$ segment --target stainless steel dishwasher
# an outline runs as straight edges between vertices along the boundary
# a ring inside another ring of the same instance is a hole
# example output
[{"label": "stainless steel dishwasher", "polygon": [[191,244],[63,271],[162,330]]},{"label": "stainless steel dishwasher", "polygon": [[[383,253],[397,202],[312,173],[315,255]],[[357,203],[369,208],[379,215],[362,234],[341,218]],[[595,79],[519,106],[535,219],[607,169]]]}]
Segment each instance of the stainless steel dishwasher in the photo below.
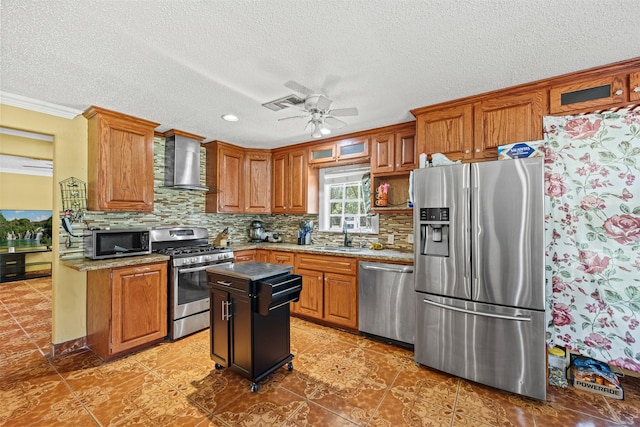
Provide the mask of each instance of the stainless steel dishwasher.
[{"label": "stainless steel dishwasher", "polygon": [[413,266],[383,263],[359,261],[359,292],[359,328],[361,332],[393,340],[402,343],[414,345],[415,331],[415,295],[413,271]]}]

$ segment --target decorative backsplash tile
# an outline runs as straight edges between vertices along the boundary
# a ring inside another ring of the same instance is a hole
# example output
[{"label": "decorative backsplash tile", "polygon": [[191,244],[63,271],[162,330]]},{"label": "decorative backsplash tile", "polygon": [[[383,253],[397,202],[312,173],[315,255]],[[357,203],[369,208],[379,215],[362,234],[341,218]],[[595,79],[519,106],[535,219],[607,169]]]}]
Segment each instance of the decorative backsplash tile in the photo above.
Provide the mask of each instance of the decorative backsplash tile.
[{"label": "decorative backsplash tile", "polygon": [[[156,137],[154,141],[154,213],[124,212],[110,212],[86,211],[82,222],[73,223],[74,235],[81,236],[86,229],[95,227],[104,228],[108,227],[115,228],[135,227],[149,228],[159,226],[198,226],[207,228],[212,241],[223,228],[229,228],[229,241],[233,244],[249,242],[249,227],[252,220],[259,220],[263,222],[265,231],[278,232],[285,243],[293,243],[297,242],[297,233],[300,220],[311,220],[318,225],[318,215],[260,214],[217,214],[205,213],[205,192],[164,188],[164,138]],[[352,235],[354,245],[358,245],[360,241],[382,243],[386,248],[409,252],[413,251],[413,244],[407,243],[407,235],[413,232],[413,217],[409,214],[381,214],[380,223],[380,233],[376,235]],[[67,234],[60,228],[60,256],[66,258],[79,257],[83,255],[82,238],[70,237],[71,245],[67,247]],[[329,244],[338,245],[342,243],[343,235],[339,233],[316,232],[312,232],[312,244],[319,245]],[[206,163],[206,150],[201,147],[201,182],[205,183]],[[395,234],[395,241],[393,245],[386,244],[388,234]],[[64,215],[61,211],[60,218]]]}]

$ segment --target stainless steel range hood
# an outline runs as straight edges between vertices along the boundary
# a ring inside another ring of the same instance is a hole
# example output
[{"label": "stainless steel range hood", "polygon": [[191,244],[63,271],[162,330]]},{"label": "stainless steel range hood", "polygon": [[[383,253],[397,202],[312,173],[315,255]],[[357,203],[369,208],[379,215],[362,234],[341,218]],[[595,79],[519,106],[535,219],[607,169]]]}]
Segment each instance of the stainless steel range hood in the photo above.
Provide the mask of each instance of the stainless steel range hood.
[{"label": "stainless steel range hood", "polygon": [[165,133],[165,158],[164,187],[177,189],[207,191],[208,187],[201,185],[200,180],[200,142],[205,138],[175,130],[171,130]]}]

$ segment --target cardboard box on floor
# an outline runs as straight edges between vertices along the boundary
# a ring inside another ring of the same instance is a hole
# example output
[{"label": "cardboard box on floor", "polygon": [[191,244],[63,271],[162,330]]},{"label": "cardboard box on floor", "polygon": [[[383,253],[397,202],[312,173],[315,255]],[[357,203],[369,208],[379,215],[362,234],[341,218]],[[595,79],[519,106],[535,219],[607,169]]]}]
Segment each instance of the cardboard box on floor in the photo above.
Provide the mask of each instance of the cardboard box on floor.
[{"label": "cardboard box on floor", "polygon": [[571,361],[569,371],[570,377],[575,388],[598,394],[603,396],[621,400],[624,398],[624,393],[617,376],[606,363],[594,360],[584,356],[571,354]]}]

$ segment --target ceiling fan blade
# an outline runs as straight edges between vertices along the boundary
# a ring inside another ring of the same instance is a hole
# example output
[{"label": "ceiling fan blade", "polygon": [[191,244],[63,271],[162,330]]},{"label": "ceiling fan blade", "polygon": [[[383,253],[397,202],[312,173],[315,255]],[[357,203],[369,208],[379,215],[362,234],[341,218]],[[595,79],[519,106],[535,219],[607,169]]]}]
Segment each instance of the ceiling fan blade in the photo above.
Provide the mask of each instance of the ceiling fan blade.
[{"label": "ceiling fan blade", "polygon": [[331,116],[325,116],[324,118],[324,122],[329,125],[336,128],[341,128],[346,125],[346,122]]},{"label": "ceiling fan blade", "polygon": [[345,108],[335,109],[328,111],[328,114],[330,114],[334,116],[357,116],[358,114],[358,110],[355,106],[350,108]]},{"label": "ceiling fan blade", "polygon": [[278,119],[278,121],[282,121],[297,118],[301,118],[308,117],[308,115],[299,115],[297,116],[292,116]]},{"label": "ceiling fan blade", "polygon": [[320,95],[316,104],[316,109],[320,111],[325,111],[329,109],[333,101],[330,99],[322,95]]},{"label": "ceiling fan blade", "polygon": [[289,81],[284,84],[285,87],[306,95],[307,96],[311,95],[315,93],[314,91],[294,81]]}]

